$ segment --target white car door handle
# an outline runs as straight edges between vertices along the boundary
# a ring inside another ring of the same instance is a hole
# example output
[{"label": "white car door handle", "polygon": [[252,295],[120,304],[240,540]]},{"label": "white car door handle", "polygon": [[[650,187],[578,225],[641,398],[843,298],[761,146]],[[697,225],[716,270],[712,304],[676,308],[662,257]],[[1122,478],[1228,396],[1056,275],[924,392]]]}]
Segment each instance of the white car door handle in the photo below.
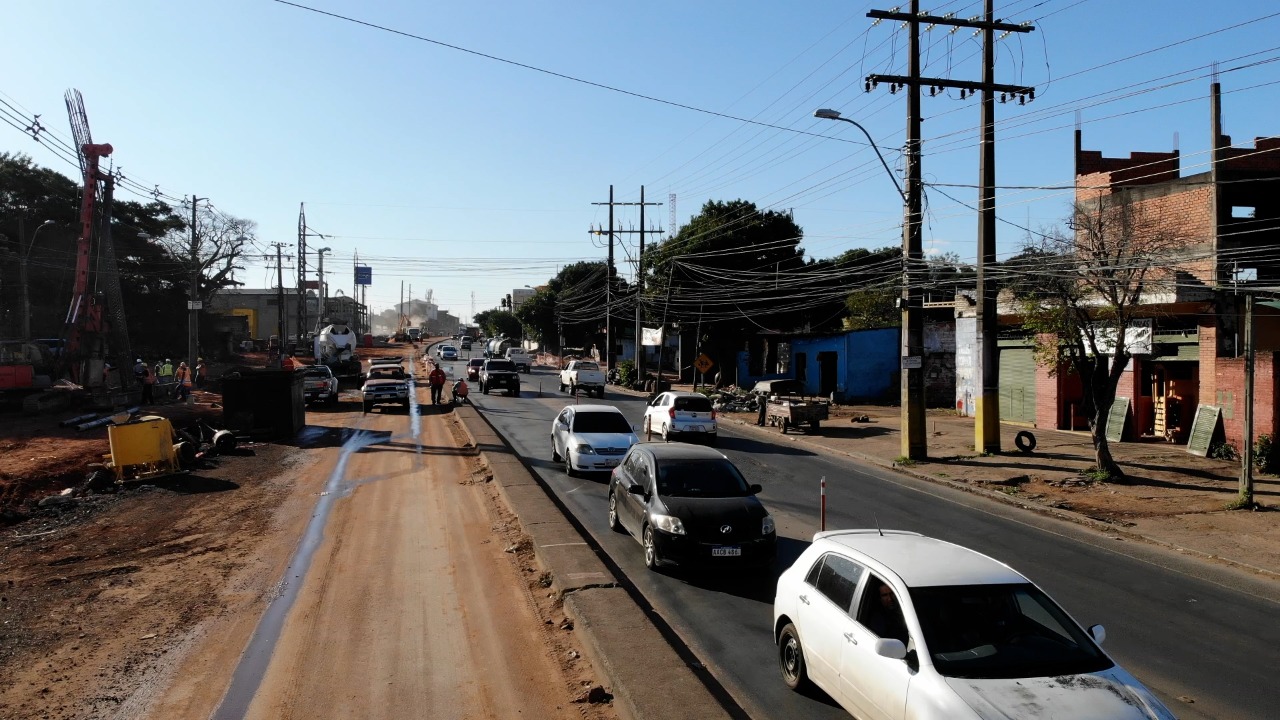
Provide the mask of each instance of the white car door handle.
[{"label": "white car door handle", "polygon": [[804,603],[807,605],[811,604],[806,595],[799,595],[799,599]]},{"label": "white car door handle", "polygon": [[858,643],[856,639],[854,638],[853,633],[849,632],[850,633],[844,633],[844,638],[853,644],[857,645]]}]

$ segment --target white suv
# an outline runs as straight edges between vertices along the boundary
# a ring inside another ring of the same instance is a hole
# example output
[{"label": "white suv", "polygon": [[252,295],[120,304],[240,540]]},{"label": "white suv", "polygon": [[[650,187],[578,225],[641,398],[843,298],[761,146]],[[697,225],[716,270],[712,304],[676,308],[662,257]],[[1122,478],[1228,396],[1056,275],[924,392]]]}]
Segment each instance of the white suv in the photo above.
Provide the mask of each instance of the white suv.
[{"label": "white suv", "polygon": [[812,543],[778,581],[774,606],[774,630],[782,679],[795,691],[812,682],[852,713],[862,719],[965,720],[1000,717],[1048,717],[1064,719],[1173,719],[1173,715],[1145,686],[1119,666],[1098,646],[1106,636],[1100,624],[1083,631],[1053,600],[1021,574],[988,556],[950,543],[903,531],[851,530],[816,533]]},{"label": "white suv", "polygon": [[645,412],[643,426],[645,432],[660,435],[664,441],[696,437],[705,440],[710,446],[716,444],[718,426],[715,412],[710,401],[706,396],[696,393],[671,391],[660,394],[651,401]]}]

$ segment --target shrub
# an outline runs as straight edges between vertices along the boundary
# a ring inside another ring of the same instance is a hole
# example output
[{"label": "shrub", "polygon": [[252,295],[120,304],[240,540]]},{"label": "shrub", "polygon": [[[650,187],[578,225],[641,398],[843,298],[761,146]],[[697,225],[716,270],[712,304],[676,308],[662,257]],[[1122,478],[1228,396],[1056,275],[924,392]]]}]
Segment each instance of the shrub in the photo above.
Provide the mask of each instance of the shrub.
[{"label": "shrub", "polygon": [[626,387],[631,387],[635,380],[636,370],[634,361],[628,360],[624,360],[617,363],[616,367],[619,377],[619,385]]},{"label": "shrub", "polygon": [[1209,458],[1217,459],[1227,461],[1238,461],[1240,457],[1239,451],[1233,443],[1222,441],[1212,444],[1208,453]]}]

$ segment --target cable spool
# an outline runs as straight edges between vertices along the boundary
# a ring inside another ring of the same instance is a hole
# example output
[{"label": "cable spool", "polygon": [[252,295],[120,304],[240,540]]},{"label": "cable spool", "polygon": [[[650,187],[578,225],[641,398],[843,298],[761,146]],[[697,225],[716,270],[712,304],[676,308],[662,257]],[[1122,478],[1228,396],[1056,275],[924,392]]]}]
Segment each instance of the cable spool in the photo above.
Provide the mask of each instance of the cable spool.
[{"label": "cable spool", "polygon": [[235,449],[237,443],[237,439],[231,431],[223,429],[218,431],[213,435],[212,442],[216,450],[220,453],[227,453]]}]

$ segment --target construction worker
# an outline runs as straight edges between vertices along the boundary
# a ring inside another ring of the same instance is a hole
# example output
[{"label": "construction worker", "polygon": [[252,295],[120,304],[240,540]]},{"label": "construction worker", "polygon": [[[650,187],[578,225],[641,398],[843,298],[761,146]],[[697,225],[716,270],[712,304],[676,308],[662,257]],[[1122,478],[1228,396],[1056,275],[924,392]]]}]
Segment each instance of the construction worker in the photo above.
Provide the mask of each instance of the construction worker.
[{"label": "construction worker", "polygon": [[156,374],[158,378],[158,382],[162,385],[168,386],[173,383],[175,370],[171,359],[166,358],[163,362],[158,364],[156,370]]},{"label": "construction worker", "polygon": [[153,391],[156,378],[150,367],[140,358],[135,361],[134,372],[135,380],[142,386],[141,404],[154,404],[154,396]]},{"label": "construction worker", "polygon": [[438,364],[433,363],[433,368],[428,377],[431,391],[432,404],[441,404],[442,400],[442,391],[447,378],[444,372]]},{"label": "construction worker", "polygon": [[181,362],[178,367],[174,377],[176,385],[174,391],[174,396],[181,400],[185,400],[190,394],[193,382],[192,373],[186,362]]}]

